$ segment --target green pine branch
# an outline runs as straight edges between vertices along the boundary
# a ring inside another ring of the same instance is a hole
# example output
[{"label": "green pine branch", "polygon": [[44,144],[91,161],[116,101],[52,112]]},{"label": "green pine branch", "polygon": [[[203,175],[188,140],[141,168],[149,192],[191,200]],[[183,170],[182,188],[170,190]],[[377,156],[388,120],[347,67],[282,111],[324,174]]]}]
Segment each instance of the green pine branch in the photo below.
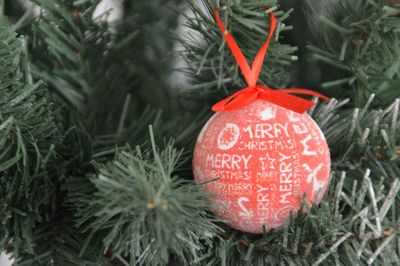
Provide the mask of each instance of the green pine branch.
[{"label": "green pine branch", "polygon": [[134,150],[121,150],[116,153],[114,160],[104,163],[95,162],[94,166],[96,173],[88,175],[87,178],[81,177],[71,178],[65,187],[70,191],[72,207],[76,209],[76,224],[84,233],[89,235],[84,248],[89,247],[93,241],[101,240],[103,254],[109,252],[113,258],[125,258],[129,265],[166,265],[172,253],[188,264],[193,260],[198,260],[210,245],[212,239],[219,230],[209,212],[209,204],[206,193],[202,191],[201,187],[183,179],[175,174],[182,163],[182,151],[173,148],[173,143],[169,142],[165,144],[165,149],[160,151],[155,145],[154,138],[151,131],[152,150],[143,150],[138,147]]},{"label": "green pine branch", "polygon": [[380,173],[370,177],[368,168],[362,173],[348,175],[344,172],[334,173],[331,180],[330,189],[327,195],[318,207],[314,206],[304,214],[299,214],[286,223],[284,229],[265,233],[263,236],[253,236],[228,229],[222,240],[216,238],[212,248],[196,265],[278,265],[283,264],[288,265],[365,265],[375,263],[372,265],[390,265],[397,262],[400,257],[397,250],[397,240],[400,234],[397,227],[398,221],[394,207],[400,185],[397,179],[382,191],[377,184],[377,177]]},{"label": "green pine branch", "polygon": [[59,190],[55,170],[51,165],[56,156],[55,150],[61,139],[58,124],[55,119],[54,108],[48,97],[45,86],[41,81],[33,83],[30,75],[28,55],[26,49],[26,39],[17,36],[12,30],[2,27],[0,31],[0,63],[2,67],[0,73],[0,205],[0,249],[9,248],[17,256],[22,253],[32,252],[32,231],[36,223],[46,220],[54,211]]},{"label": "green pine branch", "polygon": [[[16,24],[27,37],[18,37],[9,30],[2,29],[0,33],[0,146],[0,248],[12,251],[19,265],[166,265],[174,256],[184,265],[390,265],[398,262],[399,216],[399,104],[395,87],[397,80],[397,6],[385,7],[383,1],[342,2],[343,16],[341,23],[324,18],[318,26],[324,30],[322,40],[328,48],[317,45],[312,48],[321,60],[343,71],[336,84],[348,84],[353,102],[333,100],[329,103],[320,104],[310,112],[326,136],[332,153],[332,175],[329,190],[320,205],[308,208],[288,220],[283,229],[255,235],[238,232],[217,221],[209,210],[208,196],[200,186],[192,183],[190,160],[182,161],[191,152],[197,131],[204,123],[205,113],[177,115],[163,84],[164,70],[169,63],[152,61],[172,46],[168,41],[164,48],[160,32],[175,24],[174,19],[161,20],[167,8],[155,9],[156,4],[143,1],[127,8],[128,14],[121,24],[121,34],[112,37],[105,25],[97,25],[91,22],[92,1],[63,1],[37,0],[47,11],[31,25]],[[192,1],[191,6],[197,17],[188,20],[189,26],[199,31],[203,42],[183,41],[189,66],[197,85],[191,94],[195,101],[221,95],[221,88],[231,92],[245,84],[211,16],[212,3],[204,0],[206,14]],[[269,23],[268,14],[262,7],[269,5],[281,21],[280,30],[291,29],[281,24],[290,13],[278,12],[274,0],[250,1],[220,1],[221,16],[238,41],[248,59],[252,58],[265,39]],[[260,81],[278,88],[287,82],[286,66],[292,59],[294,48],[280,43],[281,39],[277,36],[271,45]],[[61,105],[55,112],[44,84],[38,78],[48,83],[54,101]],[[167,142],[161,150],[162,136],[174,137],[177,144]],[[152,123],[157,136],[147,137],[147,126]],[[150,53],[140,50],[148,43],[152,43]],[[175,146],[188,146],[184,155]],[[369,95],[371,90],[376,93],[375,100]],[[162,112],[157,107],[166,107]]]},{"label": "green pine branch", "polygon": [[53,215],[50,220],[40,223],[32,230],[33,238],[32,253],[25,253],[15,258],[15,263],[20,266],[43,265],[61,265],[72,266],[76,265],[95,266],[109,266],[113,265],[109,254],[104,256],[101,252],[101,243],[93,243],[83,251],[81,248],[86,236],[79,233],[73,227],[69,226],[72,222],[68,220],[72,216],[71,213],[65,212],[61,212]]},{"label": "green pine branch", "polygon": [[348,109],[348,100],[340,102],[333,100],[328,105],[320,105],[317,109],[313,111],[313,116],[324,132],[331,145],[331,153],[338,162],[363,163],[371,152],[378,159],[389,159],[395,161],[399,158],[399,140],[400,135],[399,104],[399,100],[395,100],[394,102],[384,109],[377,109],[373,108],[374,102],[378,101],[376,96],[372,94],[365,105],[360,108]]},{"label": "green pine branch", "polygon": [[175,23],[176,17],[171,10],[176,1],[164,1],[160,8],[154,3],[144,1],[133,6],[127,5],[125,18],[116,25],[117,31],[111,32],[106,22],[99,24],[92,21],[94,5],[86,1],[74,1],[54,0],[38,0],[34,1],[44,9],[43,14],[30,25],[21,28],[20,32],[32,39],[29,50],[33,63],[32,72],[35,78],[39,78],[47,82],[55,102],[63,105],[60,119],[67,131],[72,127],[83,132],[91,142],[92,152],[95,156],[114,154],[114,144],[123,145],[128,142],[135,146],[147,140],[147,126],[152,124],[160,137],[166,135],[175,137],[179,144],[185,145],[193,141],[186,137],[199,129],[199,123],[205,118],[205,112],[191,116],[180,110],[178,100],[172,97],[167,82],[171,61],[168,61],[167,52],[171,50],[172,40],[166,36]]},{"label": "green pine branch", "polygon": [[[331,10],[327,9],[327,16],[321,15],[314,11],[311,15],[311,21],[316,37],[316,43],[309,47],[316,58],[328,66],[324,67],[327,80],[321,86],[335,90],[339,87],[345,87],[347,92],[345,97],[349,97],[358,105],[365,103],[371,93],[376,94],[380,104],[384,105],[389,103],[395,98],[400,96],[398,88],[400,71],[400,51],[398,31],[400,26],[399,21],[399,7],[394,1],[384,0],[358,0],[354,1],[340,1],[338,7]],[[339,98],[343,98],[343,95],[335,95]],[[310,2],[311,10],[313,4]],[[336,68],[336,72],[331,71]]]}]

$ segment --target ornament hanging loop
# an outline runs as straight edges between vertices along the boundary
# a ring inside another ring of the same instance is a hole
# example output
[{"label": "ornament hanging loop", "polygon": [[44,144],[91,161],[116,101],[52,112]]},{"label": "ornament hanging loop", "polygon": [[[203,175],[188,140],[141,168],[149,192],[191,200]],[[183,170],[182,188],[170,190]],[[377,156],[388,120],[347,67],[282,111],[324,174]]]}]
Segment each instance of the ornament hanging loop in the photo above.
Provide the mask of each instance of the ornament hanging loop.
[{"label": "ornament hanging loop", "polygon": [[276,19],[273,13],[269,13],[270,19],[270,29],[268,37],[261,48],[258,52],[254,60],[251,69],[248,63],[240,48],[237,44],[232,35],[226,28],[219,16],[217,9],[215,7],[214,11],[214,15],[221,32],[223,33],[224,37],[238,64],[249,87],[256,87],[258,79],[261,72],[263,62],[265,57],[267,53],[268,47],[273,35],[277,25]]},{"label": "ornament hanging loop", "polygon": [[230,32],[226,30],[225,26],[219,16],[217,8],[214,8],[214,16],[221,32],[227,43],[248,85],[248,87],[219,102],[212,107],[212,110],[216,112],[231,111],[245,106],[259,99],[263,99],[296,112],[303,113],[315,105],[315,102],[301,98],[297,96],[291,95],[292,93],[317,97],[327,101],[330,99],[317,92],[305,89],[298,88],[294,88],[279,90],[273,90],[267,87],[258,84],[258,80],[268,48],[274,32],[277,26],[277,21],[275,16],[272,11],[269,13],[270,21],[270,28],[268,37],[258,52],[251,67],[248,63],[240,48]]}]

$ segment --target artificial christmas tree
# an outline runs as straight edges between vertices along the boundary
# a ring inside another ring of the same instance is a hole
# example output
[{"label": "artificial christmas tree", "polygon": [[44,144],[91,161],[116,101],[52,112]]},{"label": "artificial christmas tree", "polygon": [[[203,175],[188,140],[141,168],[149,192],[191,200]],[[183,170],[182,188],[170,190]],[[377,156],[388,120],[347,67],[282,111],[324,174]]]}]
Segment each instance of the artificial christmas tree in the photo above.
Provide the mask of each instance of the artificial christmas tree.
[{"label": "artificial christmas tree", "polygon": [[[323,11],[317,1],[235,0],[222,1],[200,0],[187,2],[178,0],[120,1],[124,16],[111,22],[97,19],[98,4],[107,1],[87,0],[34,0],[38,13],[26,12],[20,1],[0,1],[2,16],[0,23],[0,171],[0,249],[12,255],[15,265],[372,265],[392,265],[400,262],[399,192],[400,188],[399,145],[400,127],[398,91],[399,75],[399,3],[387,0],[343,0]],[[326,137],[332,162],[329,186],[320,204],[308,205],[306,194],[301,206],[303,211],[289,214],[281,229],[266,230],[260,234],[249,234],[232,228],[214,215],[212,203],[216,196],[203,188],[214,183],[194,183],[192,156],[197,136],[212,113],[210,109],[213,104],[245,87],[245,81],[213,17],[213,8],[218,8],[226,27],[235,37],[247,60],[252,60],[264,42],[270,28],[269,15],[273,12],[279,22],[260,75],[259,84],[272,89],[313,85],[306,88],[322,92],[333,98],[328,102],[318,102],[308,112]],[[187,77],[183,87],[172,81],[178,55],[186,61],[179,64]],[[173,35],[183,15],[188,35]],[[180,46],[179,55],[171,52]],[[291,3],[297,6],[292,13]]]}]

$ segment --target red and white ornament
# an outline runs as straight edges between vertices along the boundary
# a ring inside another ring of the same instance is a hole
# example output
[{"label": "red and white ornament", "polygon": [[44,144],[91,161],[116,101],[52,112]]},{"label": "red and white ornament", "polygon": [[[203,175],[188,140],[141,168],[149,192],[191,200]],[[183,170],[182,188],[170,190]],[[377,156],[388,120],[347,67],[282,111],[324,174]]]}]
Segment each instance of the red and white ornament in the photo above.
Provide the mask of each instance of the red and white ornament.
[{"label": "red and white ornament", "polygon": [[266,101],[260,99],[242,108],[229,112],[218,112],[209,120],[202,130],[198,138],[194,153],[193,164],[195,178],[197,182],[203,182],[218,179],[205,185],[205,189],[215,194],[213,201],[216,215],[227,222],[232,227],[239,230],[252,233],[263,233],[263,225],[267,230],[281,228],[291,212],[295,213],[299,210],[304,193],[306,201],[310,204],[320,202],[329,185],[330,167],[330,155],[326,141],[319,127],[308,114],[300,114]]}]

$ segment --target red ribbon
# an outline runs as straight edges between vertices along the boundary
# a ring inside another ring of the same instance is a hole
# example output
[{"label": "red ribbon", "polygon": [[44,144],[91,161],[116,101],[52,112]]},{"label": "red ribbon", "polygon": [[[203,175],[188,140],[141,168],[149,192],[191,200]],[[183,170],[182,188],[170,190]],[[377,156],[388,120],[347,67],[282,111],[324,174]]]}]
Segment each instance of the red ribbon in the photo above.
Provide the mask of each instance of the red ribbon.
[{"label": "red ribbon", "polygon": [[317,92],[305,89],[297,88],[292,88],[277,90],[273,90],[267,87],[257,84],[258,79],[260,74],[263,62],[266,55],[269,44],[277,25],[276,18],[272,12],[269,14],[271,23],[268,38],[258,52],[254,60],[251,69],[240,48],[237,44],[231,33],[226,30],[224,25],[218,14],[218,10],[214,8],[214,15],[220,29],[233,55],[237,62],[248,85],[248,86],[225,99],[213,105],[212,110],[216,112],[230,111],[241,108],[259,99],[263,99],[275,104],[299,113],[303,113],[315,105],[315,102],[293,95],[291,94],[297,94],[313,96],[320,98],[327,101],[330,99]]}]

